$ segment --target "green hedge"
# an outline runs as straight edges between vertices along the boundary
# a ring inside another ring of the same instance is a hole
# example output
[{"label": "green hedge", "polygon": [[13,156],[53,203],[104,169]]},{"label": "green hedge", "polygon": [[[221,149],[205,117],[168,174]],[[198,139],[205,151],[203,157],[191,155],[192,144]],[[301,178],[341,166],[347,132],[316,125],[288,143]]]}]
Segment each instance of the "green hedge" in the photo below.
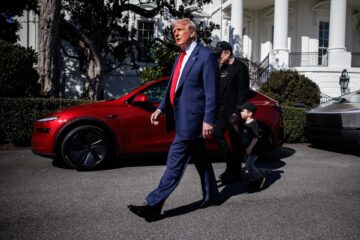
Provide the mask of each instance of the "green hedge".
[{"label": "green hedge", "polygon": [[291,106],[302,105],[307,108],[315,106],[320,103],[320,91],[318,85],[310,79],[296,71],[288,70],[284,71],[280,71],[272,72],[267,82],[262,85],[259,91],[264,94],[274,99],[276,99],[281,106]]},{"label": "green hedge", "polygon": [[284,135],[284,142],[289,143],[302,143],[306,142],[306,140],[304,136],[304,129],[306,121],[306,117],[305,110],[304,108],[284,107],[282,107],[283,111],[283,115]]},{"label": "green hedge", "polygon": [[38,82],[39,77],[37,72],[34,67],[34,63],[36,63],[36,54],[34,50],[29,48],[25,48],[18,45],[15,45],[0,39],[0,98],[11,98],[34,97],[40,97],[41,86]]},{"label": "green hedge", "polygon": [[55,110],[87,102],[83,100],[69,100],[55,99],[33,98],[24,98],[20,99],[16,98],[0,98],[0,135],[1,143],[9,143],[21,146],[30,146],[31,135],[33,122],[41,117],[46,115]]},{"label": "green hedge", "polygon": [[[0,135],[1,143],[10,143],[21,146],[30,146],[30,141],[33,122],[43,116],[58,109],[59,109],[87,102],[83,100],[72,100],[50,99],[42,99],[38,98],[34,99],[17,99],[13,98],[9,99],[0,99]],[[300,143],[305,142],[304,134],[305,116],[305,109],[301,108],[283,107],[284,140],[287,143]]]}]

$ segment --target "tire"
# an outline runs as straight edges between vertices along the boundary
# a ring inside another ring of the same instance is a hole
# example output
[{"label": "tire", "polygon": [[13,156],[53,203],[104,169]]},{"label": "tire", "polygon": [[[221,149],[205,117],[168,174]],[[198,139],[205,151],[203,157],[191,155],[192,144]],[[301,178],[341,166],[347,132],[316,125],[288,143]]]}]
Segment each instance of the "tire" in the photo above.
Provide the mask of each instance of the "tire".
[{"label": "tire", "polygon": [[61,144],[61,155],[66,164],[78,170],[92,170],[97,168],[102,165],[110,159],[112,155],[112,149],[110,140],[106,133],[103,129],[96,126],[90,125],[83,125],[85,126],[80,126],[73,129],[68,133],[65,136]]}]

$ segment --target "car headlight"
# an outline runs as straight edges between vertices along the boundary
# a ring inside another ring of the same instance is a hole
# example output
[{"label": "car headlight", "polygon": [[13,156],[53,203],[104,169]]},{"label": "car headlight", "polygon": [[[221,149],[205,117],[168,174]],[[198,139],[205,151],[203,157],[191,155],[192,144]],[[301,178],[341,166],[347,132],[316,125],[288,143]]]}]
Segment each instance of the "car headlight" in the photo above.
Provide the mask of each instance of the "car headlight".
[{"label": "car headlight", "polygon": [[39,122],[44,122],[53,121],[59,118],[59,116],[55,116],[51,117],[48,117],[37,120]]}]

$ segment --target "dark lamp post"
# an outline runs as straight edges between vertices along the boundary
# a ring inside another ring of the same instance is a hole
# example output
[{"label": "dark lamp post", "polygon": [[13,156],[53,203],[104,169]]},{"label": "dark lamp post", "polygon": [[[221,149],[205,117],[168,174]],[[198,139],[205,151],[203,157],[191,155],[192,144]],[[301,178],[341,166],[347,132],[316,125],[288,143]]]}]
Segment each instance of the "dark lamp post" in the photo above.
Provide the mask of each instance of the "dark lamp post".
[{"label": "dark lamp post", "polygon": [[340,86],[341,90],[341,95],[343,95],[347,93],[348,93],[348,89],[350,78],[346,69],[344,69],[341,74],[339,81]]}]

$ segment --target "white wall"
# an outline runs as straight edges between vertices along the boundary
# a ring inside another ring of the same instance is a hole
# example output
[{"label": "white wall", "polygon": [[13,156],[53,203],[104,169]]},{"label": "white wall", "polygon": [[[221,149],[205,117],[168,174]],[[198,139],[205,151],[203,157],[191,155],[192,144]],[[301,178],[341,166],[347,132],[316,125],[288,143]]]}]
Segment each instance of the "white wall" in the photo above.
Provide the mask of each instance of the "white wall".
[{"label": "white wall", "polygon": [[[339,83],[339,79],[341,75],[343,68],[336,68],[320,67],[316,68],[312,67],[313,68],[298,67],[300,68],[295,68],[299,73],[304,75],[319,85],[321,92],[332,97],[336,97],[341,95],[341,92]],[[360,68],[348,68],[347,70],[350,78],[349,87],[350,91],[354,91],[360,89]]]},{"label": "white wall", "polygon": [[207,5],[204,8],[204,12],[205,12],[211,16],[209,20],[210,21],[220,26],[220,29],[214,30],[212,33],[212,38],[213,40],[212,45],[215,46],[215,44],[219,41],[223,40],[224,38],[223,34],[223,30],[225,26],[225,22],[223,19],[223,14],[222,9],[220,4],[221,0],[214,0],[213,3],[215,4]]}]

